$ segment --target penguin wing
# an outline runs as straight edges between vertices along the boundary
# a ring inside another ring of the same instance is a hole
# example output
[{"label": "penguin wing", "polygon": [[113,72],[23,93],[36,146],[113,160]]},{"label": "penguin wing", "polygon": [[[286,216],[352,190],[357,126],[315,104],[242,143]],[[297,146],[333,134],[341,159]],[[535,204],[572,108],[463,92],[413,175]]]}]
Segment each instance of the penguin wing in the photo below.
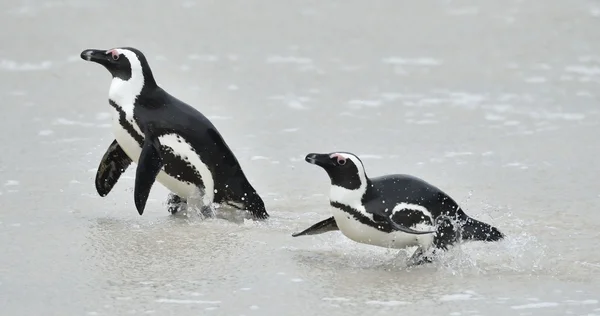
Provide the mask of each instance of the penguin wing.
[{"label": "penguin wing", "polygon": [[160,142],[156,137],[146,134],[146,135],[136,170],[136,174],[134,194],[134,201],[139,214],[142,215],[151,189],[160,170],[163,166],[163,161],[160,152]]},{"label": "penguin wing", "polygon": [[314,235],[326,233],[326,232],[339,230],[339,229],[335,220],[333,216],[329,218],[315,224],[306,229],[301,232],[292,234],[292,237],[295,237],[307,235]]},{"label": "penguin wing", "polygon": [[96,189],[99,195],[103,197],[109,194],[112,189],[121,176],[132,162],[132,161],[122,149],[115,139],[107,149],[99,164],[96,175],[95,182]]},{"label": "penguin wing", "polygon": [[366,205],[365,210],[366,208],[367,212],[373,214],[373,220],[377,222],[383,222],[388,224],[395,230],[404,232],[410,234],[417,234],[417,235],[434,233],[437,231],[421,231],[415,230],[403,224],[399,224],[398,222],[400,218],[396,216],[386,208],[384,208],[381,202],[375,202],[379,205]]}]

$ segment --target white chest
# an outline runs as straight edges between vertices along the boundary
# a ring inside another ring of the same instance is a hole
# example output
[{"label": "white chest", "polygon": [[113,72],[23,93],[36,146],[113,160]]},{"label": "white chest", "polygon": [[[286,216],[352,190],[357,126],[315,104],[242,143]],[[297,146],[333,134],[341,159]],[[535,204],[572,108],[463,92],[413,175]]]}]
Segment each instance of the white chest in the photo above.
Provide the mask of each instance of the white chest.
[{"label": "white chest", "polygon": [[[340,230],[345,236],[354,241],[360,243],[389,248],[402,249],[408,247],[417,246],[428,247],[433,241],[433,234],[420,235],[410,234],[399,231],[395,231],[391,233],[383,232],[371,226],[361,223],[351,215],[338,208],[332,207],[332,213]],[[360,205],[355,205],[354,208],[360,210],[365,214],[364,208]]]},{"label": "white chest", "polygon": [[[125,152],[133,161],[137,163],[142,149],[138,142],[136,140],[123,126],[120,121],[121,117],[120,112],[113,108],[114,114],[113,112],[112,128],[115,138],[121,147]],[[139,127],[135,122],[133,118],[133,108],[129,111],[125,110],[128,108],[123,108],[122,110],[125,114],[124,118],[133,128],[135,132],[143,138],[144,136]]]}]

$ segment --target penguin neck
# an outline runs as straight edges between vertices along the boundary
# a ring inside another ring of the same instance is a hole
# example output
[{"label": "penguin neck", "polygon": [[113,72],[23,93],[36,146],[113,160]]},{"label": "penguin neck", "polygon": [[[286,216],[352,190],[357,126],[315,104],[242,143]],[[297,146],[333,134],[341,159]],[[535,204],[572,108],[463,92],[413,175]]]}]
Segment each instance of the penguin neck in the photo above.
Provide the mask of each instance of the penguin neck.
[{"label": "penguin neck", "polygon": [[340,203],[348,206],[352,206],[363,205],[366,200],[372,195],[372,184],[370,179],[365,175],[360,176],[361,181],[360,186],[356,189],[349,189],[332,183],[330,190],[330,202]]},{"label": "penguin neck", "polygon": [[131,76],[128,80],[124,80],[118,77],[113,77],[109,90],[109,99],[124,109],[131,108],[135,105],[139,96],[150,93],[158,87],[150,71],[145,71],[141,72],[137,72],[132,72]]}]

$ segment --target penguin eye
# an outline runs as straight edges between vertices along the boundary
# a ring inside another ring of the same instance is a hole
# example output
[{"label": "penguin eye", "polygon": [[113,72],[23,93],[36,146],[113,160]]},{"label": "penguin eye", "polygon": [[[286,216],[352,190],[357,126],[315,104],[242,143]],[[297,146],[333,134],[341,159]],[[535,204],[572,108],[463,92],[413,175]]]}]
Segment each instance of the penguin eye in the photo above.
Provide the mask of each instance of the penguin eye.
[{"label": "penguin eye", "polygon": [[118,54],[113,53],[112,55],[112,59],[116,61],[119,59],[120,55]]},{"label": "penguin eye", "polygon": [[342,166],[346,164],[346,159],[338,159],[337,161],[338,165]]}]

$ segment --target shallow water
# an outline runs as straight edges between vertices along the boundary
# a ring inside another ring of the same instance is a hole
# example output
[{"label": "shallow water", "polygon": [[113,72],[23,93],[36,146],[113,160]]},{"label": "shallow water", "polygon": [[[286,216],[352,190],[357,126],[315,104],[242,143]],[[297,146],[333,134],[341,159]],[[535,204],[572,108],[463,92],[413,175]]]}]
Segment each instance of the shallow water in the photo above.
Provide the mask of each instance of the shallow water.
[{"label": "shallow water", "polygon": [[[146,1],[144,6],[114,1],[29,1],[0,2],[0,94],[5,115],[0,126],[0,141],[4,145],[0,165],[0,315],[346,315],[350,314],[415,315],[600,315],[600,252],[597,247],[600,197],[597,180],[600,169],[598,160],[600,57],[600,4],[594,1],[420,1],[416,2],[316,1]],[[154,186],[144,216],[138,216],[133,203],[133,167],[105,199],[96,194],[93,181],[98,162],[112,139],[107,94],[110,76],[102,67],[81,61],[77,55],[85,48],[107,48],[130,45],[145,51],[160,85],[211,118],[235,152],[250,179],[264,199],[272,218],[266,223],[169,217],[164,203],[168,192],[160,185]],[[302,160],[307,152],[328,152],[336,150],[353,151],[363,158],[368,174],[409,173],[425,179],[451,194],[472,216],[498,226],[509,238],[496,244],[470,243],[454,249],[434,264],[407,269],[406,253],[356,244],[335,233],[292,239],[291,234],[329,216],[326,173]]]}]

